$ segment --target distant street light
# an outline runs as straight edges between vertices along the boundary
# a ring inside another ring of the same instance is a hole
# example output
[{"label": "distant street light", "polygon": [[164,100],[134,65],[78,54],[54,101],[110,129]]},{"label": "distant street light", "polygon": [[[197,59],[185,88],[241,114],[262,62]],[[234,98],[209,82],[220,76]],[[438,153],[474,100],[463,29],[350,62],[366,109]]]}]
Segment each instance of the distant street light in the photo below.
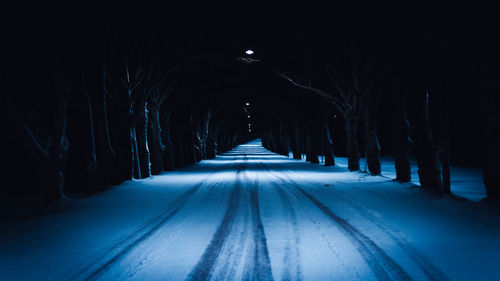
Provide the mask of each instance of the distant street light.
[{"label": "distant street light", "polygon": [[246,117],[250,118],[252,116],[249,115]]},{"label": "distant street light", "polygon": [[254,51],[250,49],[249,49],[245,51],[246,57],[245,55],[241,56],[236,59],[237,61],[245,64],[249,64],[261,61],[260,59],[254,59],[250,57],[254,54]]},{"label": "distant street light", "polygon": [[247,106],[249,106],[251,104],[247,102],[246,105]]}]

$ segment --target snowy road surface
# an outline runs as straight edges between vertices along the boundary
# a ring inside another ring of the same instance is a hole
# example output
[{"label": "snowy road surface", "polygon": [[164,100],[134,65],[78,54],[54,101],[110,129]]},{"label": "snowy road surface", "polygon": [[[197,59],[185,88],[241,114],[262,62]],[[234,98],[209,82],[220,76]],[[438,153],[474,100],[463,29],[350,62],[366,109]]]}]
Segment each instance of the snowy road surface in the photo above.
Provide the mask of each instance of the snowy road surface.
[{"label": "snowy road surface", "polygon": [[122,185],[91,198],[68,203],[68,207],[63,211],[14,222],[3,223],[0,238],[0,280],[500,280],[497,266],[500,262],[500,224],[498,207],[440,197],[421,191],[409,184],[394,183],[386,178],[347,172],[343,167],[325,167],[287,158],[265,150],[257,140],[240,146],[218,158],[205,161],[188,169]]}]

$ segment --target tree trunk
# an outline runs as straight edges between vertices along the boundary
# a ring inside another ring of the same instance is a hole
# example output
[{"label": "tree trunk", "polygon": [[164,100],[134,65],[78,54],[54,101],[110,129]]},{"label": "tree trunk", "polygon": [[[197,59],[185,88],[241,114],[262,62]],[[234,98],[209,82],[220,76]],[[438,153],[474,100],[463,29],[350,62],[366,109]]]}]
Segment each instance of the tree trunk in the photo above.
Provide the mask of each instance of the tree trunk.
[{"label": "tree trunk", "polygon": [[308,146],[306,157],[306,161],[316,164],[320,163],[319,162],[318,155],[319,143],[319,141],[316,128],[311,128],[308,133],[307,140],[307,148]]},{"label": "tree trunk", "polygon": [[199,142],[200,144],[200,151],[199,156],[200,156],[199,160],[203,160],[207,159],[207,140],[205,135],[203,134],[199,136],[200,140]]},{"label": "tree trunk", "polygon": [[446,92],[442,92],[443,95],[441,101],[442,106],[441,115],[441,129],[442,133],[441,140],[441,155],[442,169],[443,189],[443,193],[447,194],[451,194],[450,171],[450,136],[449,134],[450,130],[449,126],[448,97]]},{"label": "tree trunk", "polygon": [[175,165],[177,168],[181,168],[185,166],[186,165],[185,160],[185,154],[183,142],[183,132],[180,131],[180,129],[175,132],[173,143],[174,141],[174,146],[175,148],[173,154],[174,152],[174,161]]},{"label": "tree trunk", "polygon": [[174,148],[171,138],[170,129],[166,129],[168,130],[166,134],[166,144],[164,154],[164,168],[166,171],[170,171],[175,169],[174,154],[173,152]]},{"label": "tree trunk", "polygon": [[109,125],[107,104],[106,97],[107,94],[106,89],[106,70],[103,64],[102,71],[102,87],[96,96],[94,104],[94,114],[96,117],[96,136],[98,167],[97,166],[99,178],[104,185],[116,183],[120,181],[113,172],[115,163],[114,158],[116,155],[112,145],[109,129]]},{"label": "tree trunk", "polygon": [[376,117],[374,113],[375,108],[373,104],[366,103],[364,114],[365,136],[365,140],[366,160],[368,165],[368,169],[370,173],[374,175],[378,175],[381,173],[380,154],[380,147],[377,135],[376,128]]},{"label": "tree trunk", "polygon": [[200,135],[200,132],[199,132],[197,127],[194,127],[193,130],[193,145],[194,151],[193,149],[194,157],[194,163],[196,163],[202,160],[203,160],[204,155],[203,150],[204,146],[203,141],[203,136]]},{"label": "tree trunk", "polygon": [[335,164],[335,158],[333,148],[333,143],[331,137],[329,126],[327,121],[325,121],[325,123],[323,127],[324,135],[324,146],[325,162],[325,166],[334,166]]},{"label": "tree trunk", "polygon": [[210,129],[211,115],[211,110],[209,109],[205,118],[202,134],[201,141],[201,159],[208,159],[208,154],[207,156],[208,150],[208,141]]},{"label": "tree trunk", "polygon": [[184,164],[186,165],[190,165],[196,163],[196,156],[195,139],[193,129],[189,120],[188,121],[186,125],[188,126],[184,128],[185,140],[183,144],[184,150]]},{"label": "tree trunk", "polygon": [[190,140],[190,141],[186,146],[186,150],[189,151],[187,162],[190,164],[194,164],[198,162],[200,157],[199,153],[200,145],[196,136],[195,127],[194,129],[191,125],[188,130],[188,136]]},{"label": "tree trunk", "polygon": [[358,119],[348,115],[345,120],[346,141],[347,143],[348,165],[348,169],[351,171],[358,171],[360,168],[359,161],[360,157],[357,137],[358,129]]},{"label": "tree trunk", "polygon": [[500,106],[500,77],[487,77],[481,81],[482,89],[482,104],[483,108],[482,112],[483,130],[483,180],[486,188],[487,198],[489,200],[500,202],[500,134],[500,114],[498,109]]},{"label": "tree trunk", "polygon": [[[224,151],[224,131],[217,136],[217,154],[221,155]],[[265,136],[263,136],[263,144],[264,142]]]},{"label": "tree trunk", "polygon": [[140,164],[141,178],[146,178],[151,175],[150,170],[150,157],[148,145],[147,140],[147,129],[148,117],[146,109],[146,101],[141,101],[137,103],[135,108],[137,116],[135,129],[136,131],[136,144],[138,148],[138,152]]},{"label": "tree trunk", "polygon": [[[25,150],[29,151],[29,154],[34,156],[36,178],[38,178],[44,205],[47,205],[54,201],[59,200],[63,195],[64,190],[63,165],[63,161],[66,155],[67,150],[69,147],[69,143],[66,137],[66,113],[64,113],[62,126],[59,126],[57,135],[53,138],[40,140],[34,132],[17,111],[13,102],[7,94],[2,91],[2,105],[5,105],[5,109],[8,123],[10,123],[15,130],[10,133],[14,134]],[[45,147],[43,143],[51,143],[51,147]],[[40,135],[49,136],[48,132]]]},{"label": "tree trunk", "polygon": [[294,134],[292,138],[291,137],[292,143],[292,148],[293,158],[296,159],[301,160],[301,145],[300,130],[296,125],[294,128]]},{"label": "tree trunk", "polygon": [[62,198],[63,193],[64,175],[63,171],[60,167],[61,165],[55,157],[50,156],[42,158],[38,161],[37,176],[40,182],[41,188],[43,195],[43,204],[46,206],[53,202],[58,200]]},{"label": "tree trunk", "polygon": [[175,169],[174,158],[174,147],[172,142],[171,131],[171,120],[170,122],[171,115],[172,114],[168,113],[165,124],[165,130],[162,130],[162,134],[165,140],[165,147],[163,155],[164,155],[164,169],[167,171],[173,170]]},{"label": "tree trunk", "polygon": [[65,171],[64,171],[66,155],[69,148],[69,142],[66,136],[66,116],[64,116],[61,124],[57,134],[51,147],[51,155],[44,161],[48,170],[45,176],[45,194],[44,198],[45,206],[51,202],[61,199],[64,195],[64,186],[65,182],[64,177]]},{"label": "tree trunk", "polygon": [[280,121],[279,124],[279,130],[277,136],[279,148],[278,146],[278,153],[284,156],[289,156],[289,149],[290,151],[289,144],[288,135],[286,131],[286,128],[284,128],[283,122]]},{"label": "tree trunk", "polygon": [[413,142],[409,135],[410,128],[409,123],[406,117],[406,108],[404,100],[400,102],[404,103],[400,108],[399,112],[395,119],[394,131],[395,139],[395,160],[396,180],[400,182],[411,182],[411,168],[410,164],[411,150],[411,146]]},{"label": "tree trunk", "polygon": [[417,116],[416,124],[417,130],[417,137],[416,141],[417,151],[418,172],[421,186],[424,188],[429,188],[441,192],[443,187],[441,177],[441,170],[439,166],[439,161],[438,152],[434,144],[429,117],[429,112],[428,93],[424,94],[418,94],[416,98]]},{"label": "tree trunk", "polygon": [[97,151],[96,146],[95,135],[94,116],[93,118],[94,113],[87,87],[87,83],[85,77],[83,69],[82,72],[82,82],[87,103],[88,115],[88,129],[88,134],[90,138],[90,142],[89,157],[87,157],[87,166],[86,168],[89,173],[94,173],[97,167]]},{"label": "tree trunk", "polygon": [[130,146],[131,144],[130,153],[130,159],[131,161],[130,166],[131,178],[141,179],[141,172],[139,156],[138,149],[136,133],[136,131],[135,127],[132,123],[129,129],[130,133]]},{"label": "tree trunk", "polygon": [[[93,108],[90,95],[87,89],[87,83],[83,67],[82,67],[80,82],[71,95],[69,103],[71,115],[68,120],[68,137],[72,144],[69,154],[68,161],[67,172],[65,176],[66,191],[71,194],[81,194],[94,192],[98,190],[96,170],[97,164],[95,130],[93,114]],[[46,162],[55,162],[44,164],[45,165],[55,167],[56,159],[52,160],[46,160]]]},{"label": "tree trunk", "polygon": [[164,146],[161,140],[161,129],[159,116],[160,106],[159,104],[149,102],[148,105],[148,120],[147,139],[148,147],[150,151],[151,165],[151,174],[156,175],[161,174],[164,170],[163,161],[164,155]]},{"label": "tree trunk", "polygon": [[[210,132],[207,138],[206,145],[206,158],[208,159],[212,159],[216,157],[216,145],[214,139],[213,133],[211,132]],[[213,131],[212,129],[211,131]]]}]

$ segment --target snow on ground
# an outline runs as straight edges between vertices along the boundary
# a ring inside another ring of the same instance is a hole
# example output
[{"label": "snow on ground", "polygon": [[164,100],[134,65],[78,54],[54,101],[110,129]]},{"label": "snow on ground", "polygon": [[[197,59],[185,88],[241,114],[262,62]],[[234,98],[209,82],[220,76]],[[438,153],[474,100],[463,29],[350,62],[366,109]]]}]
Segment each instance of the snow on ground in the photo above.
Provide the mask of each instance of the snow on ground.
[{"label": "snow on ground", "polygon": [[[500,209],[488,203],[457,200],[448,196],[442,197],[422,190],[415,185],[392,182],[394,170],[389,158],[383,161],[383,177],[347,171],[344,158],[337,158],[337,167],[326,167],[284,157],[265,150],[258,141],[252,141],[212,160],[207,160],[185,169],[138,181],[131,181],[86,199],[66,200],[62,210],[16,221],[0,223],[0,280],[301,280],[499,280],[500,240]],[[452,192],[478,202],[485,194],[479,171],[461,168],[452,168]]]},{"label": "snow on ground", "polygon": [[[452,166],[450,170],[451,184],[451,190],[454,195],[465,198],[471,201],[478,202],[486,197],[486,191],[482,177],[482,169],[456,167]],[[394,159],[389,157],[381,157],[381,164],[382,176],[392,179],[396,179],[396,173],[394,163]],[[416,185],[420,185],[416,160],[411,160],[411,173],[412,183]],[[342,167],[347,169],[347,157],[336,157],[335,159],[337,167]],[[366,171],[367,169],[366,158],[361,158],[360,162],[361,170]],[[324,158],[320,156],[320,162],[324,164]],[[305,159],[305,153],[302,158]],[[289,157],[292,157],[291,152]]]}]

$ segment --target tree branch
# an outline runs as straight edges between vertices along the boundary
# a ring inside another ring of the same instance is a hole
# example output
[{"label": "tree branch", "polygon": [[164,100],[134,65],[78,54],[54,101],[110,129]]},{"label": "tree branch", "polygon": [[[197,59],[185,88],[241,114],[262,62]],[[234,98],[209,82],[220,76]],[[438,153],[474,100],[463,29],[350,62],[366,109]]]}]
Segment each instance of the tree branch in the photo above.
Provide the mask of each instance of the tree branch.
[{"label": "tree branch", "polygon": [[[337,72],[335,68],[328,64],[325,60],[321,59],[321,60],[324,65],[326,69],[327,74],[330,80],[332,81],[339,92],[345,103],[349,103],[350,95],[351,94],[355,92],[355,91],[352,86],[347,83],[343,77]],[[330,71],[333,71],[333,76],[332,74]]]},{"label": "tree branch", "polygon": [[[6,93],[2,91],[2,94],[7,102],[8,111],[12,117],[13,117],[20,127],[22,127],[21,131],[26,137],[21,138],[25,144],[31,146],[37,151],[41,153],[45,157],[49,157],[50,153],[48,149],[43,146],[38,140],[22,117],[18,113],[13,102],[10,98]],[[31,142],[25,140],[30,138]]]},{"label": "tree branch", "polygon": [[291,78],[284,74],[276,71],[272,71],[279,76],[290,82],[293,85],[299,88],[305,89],[309,91],[311,91],[315,93],[319,96],[325,99],[330,103],[333,104],[342,115],[345,115],[345,103],[329,94],[321,90],[311,86],[308,86],[298,83]]}]

